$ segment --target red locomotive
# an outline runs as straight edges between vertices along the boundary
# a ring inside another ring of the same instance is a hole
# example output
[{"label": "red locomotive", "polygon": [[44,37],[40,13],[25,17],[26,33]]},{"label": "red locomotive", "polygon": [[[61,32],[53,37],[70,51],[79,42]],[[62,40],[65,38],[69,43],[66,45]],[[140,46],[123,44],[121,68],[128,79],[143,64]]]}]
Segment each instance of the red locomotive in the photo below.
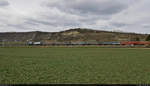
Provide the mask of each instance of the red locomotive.
[{"label": "red locomotive", "polygon": [[150,43],[150,42],[146,41],[123,41],[122,40],[121,45],[149,45]]}]

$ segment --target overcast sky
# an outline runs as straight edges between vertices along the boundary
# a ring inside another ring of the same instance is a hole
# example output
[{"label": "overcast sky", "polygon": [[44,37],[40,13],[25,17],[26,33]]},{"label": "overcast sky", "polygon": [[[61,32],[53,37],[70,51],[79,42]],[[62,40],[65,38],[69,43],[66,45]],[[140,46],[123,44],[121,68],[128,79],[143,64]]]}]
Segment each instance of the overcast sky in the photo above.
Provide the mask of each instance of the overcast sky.
[{"label": "overcast sky", "polygon": [[13,32],[34,31],[47,31],[51,32],[60,31],[72,28],[91,28],[99,30],[105,30],[122,31],[133,32],[146,33],[150,33],[150,0],[0,0],[0,32],[8,32],[13,31]]}]

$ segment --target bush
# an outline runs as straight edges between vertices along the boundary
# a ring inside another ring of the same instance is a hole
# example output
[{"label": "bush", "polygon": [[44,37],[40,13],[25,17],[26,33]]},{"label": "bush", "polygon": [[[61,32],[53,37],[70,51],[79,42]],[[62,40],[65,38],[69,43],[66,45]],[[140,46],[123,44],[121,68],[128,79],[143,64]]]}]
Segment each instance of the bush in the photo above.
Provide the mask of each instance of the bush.
[{"label": "bush", "polygon": [[146,41],[150,41],[150,35],[148,35],[146,39]]}]

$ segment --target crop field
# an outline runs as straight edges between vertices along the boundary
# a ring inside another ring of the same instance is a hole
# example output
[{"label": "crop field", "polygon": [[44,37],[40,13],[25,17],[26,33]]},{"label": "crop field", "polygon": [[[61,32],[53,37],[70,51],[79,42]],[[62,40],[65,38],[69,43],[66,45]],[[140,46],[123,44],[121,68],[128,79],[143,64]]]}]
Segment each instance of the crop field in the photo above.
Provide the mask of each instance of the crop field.
[{"label": "crop field", "polygon": [[150,84],[150,49],[146,49],[138,48],[134,49],[126,48],[76,48],[58,48],[55,47],[51,48],[0,48],[0,84],[142,84]]}]

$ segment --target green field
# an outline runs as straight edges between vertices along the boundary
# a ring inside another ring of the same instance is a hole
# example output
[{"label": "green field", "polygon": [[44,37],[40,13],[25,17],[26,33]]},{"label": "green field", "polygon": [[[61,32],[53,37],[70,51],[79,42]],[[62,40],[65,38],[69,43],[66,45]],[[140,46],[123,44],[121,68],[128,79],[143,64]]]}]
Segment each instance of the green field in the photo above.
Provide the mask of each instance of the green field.
[{"label": "green field", "polygon": [[81,83],[84,84],[88,83],[95,84],[145,84],[150,84],[150,49],[132,49],[124,48],[126,49],[120,48],[0,48],[0,84],[50,84],[55,83],[60,84],[64,83],[73,84]]}]

